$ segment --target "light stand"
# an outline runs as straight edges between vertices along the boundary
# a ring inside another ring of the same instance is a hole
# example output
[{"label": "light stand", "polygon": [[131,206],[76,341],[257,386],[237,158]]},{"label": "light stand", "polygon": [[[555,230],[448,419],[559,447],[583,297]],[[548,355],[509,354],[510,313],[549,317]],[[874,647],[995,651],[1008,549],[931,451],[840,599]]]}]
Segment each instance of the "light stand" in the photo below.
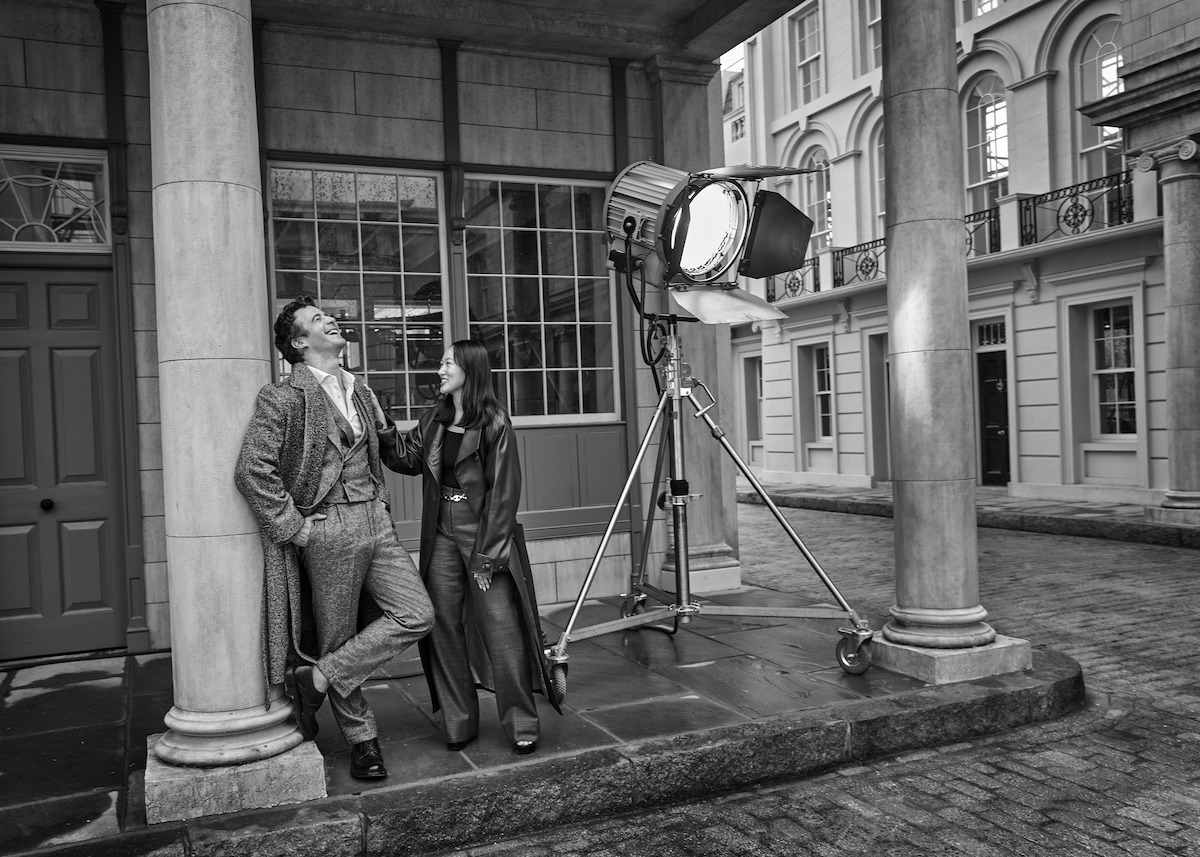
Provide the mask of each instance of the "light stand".
[{"label": "light stand", "polygon": [[[840,627],[836,651],[837,663],[849,674],[862,674],[871,666],[872,629],[851,607],[731,444],[709,412],[716,406],[715,397],[702,381],[691,376],[690,367],[683,361],[678,315],[667,315],[663,349],[659,359],[645,361],[652,367],[664,358],[660,396],[568,620],[557,644],[545,651],[558,700],[566,698],[567,644],[616,631],[647,627],[672,634],[697,615],[804,618],[849,618],[850,627]],[[749,482],[837,602],[838,607],[814,606],[809,608],[734,606],[694,602],[691,597],[688,546],[687,504],[695,495],[690,494],[685,470],[681,402],[688,399],[712,434]],[[646,571],[654,509],[650,507],[643,535],[641,564],[631,571],[630,590],[622,595],[621,618],[580,629],[574,628],[623,508],[637,479],[648,448],[661,426],[661,434],[651,498],[659,492],[664,456],[670,456],[669,490],[659,498],[659,508],[671,505],[676,592],[672,594],[646,583]],[[633,288],[632,275],[635,264],[629,249],[636,224],[633,217],[625,219],[626,251],[611,254],[616,267],[625,274],[626,283],[642,321],[651,320],[661,329],[660,317],[646,314]],[[651,596],[665,606],[649,610],[645,609],[646,596]],[[694,393],[701,388],[710,400],[702,407]],[[671,619],[670,628],[656,625],[661,619]]]}]

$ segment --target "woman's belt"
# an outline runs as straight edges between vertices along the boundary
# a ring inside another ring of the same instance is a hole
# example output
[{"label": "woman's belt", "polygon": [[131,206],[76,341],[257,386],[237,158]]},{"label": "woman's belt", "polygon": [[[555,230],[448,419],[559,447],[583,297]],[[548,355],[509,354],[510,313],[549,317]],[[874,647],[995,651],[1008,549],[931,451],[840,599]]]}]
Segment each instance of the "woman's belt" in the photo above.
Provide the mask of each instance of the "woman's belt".
[{"label": "woman's belt", "polygon": [[442,485],[441,490],[441,499],[453,502],[460,502],[468,499],[468,495],[460,489],[449,488]]}]

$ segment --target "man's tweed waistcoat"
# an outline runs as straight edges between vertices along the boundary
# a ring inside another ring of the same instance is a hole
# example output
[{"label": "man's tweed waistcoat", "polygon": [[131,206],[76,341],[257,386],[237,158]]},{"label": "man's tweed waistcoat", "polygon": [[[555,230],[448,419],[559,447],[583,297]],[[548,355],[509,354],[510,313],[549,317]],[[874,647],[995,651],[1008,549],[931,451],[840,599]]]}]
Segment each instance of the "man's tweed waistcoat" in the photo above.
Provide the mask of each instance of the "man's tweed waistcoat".
[{"label": "man's tweed waistcoat", "polygon": [[[289,379],[263,387],[258,394],[255,413],[247,430],[235,471],[235,482],[260,525],[264,557],[264,668],[268,685],[283,682],[289,651],[293,649],[306,660],[314,660],[300,648],[302,588],[298,551],[289,541],[302,527],[304,518],[318,508],[341,473],[341,452],[326,455],[327,447],[340,451],[341,443],[332,413],[334,406],[306,364],[296,364]],[[380,489],[379,497],[390,506],[382,475],[373,409],[369,389],[356,378],[352,397],[365,430],[370,472]]]}]

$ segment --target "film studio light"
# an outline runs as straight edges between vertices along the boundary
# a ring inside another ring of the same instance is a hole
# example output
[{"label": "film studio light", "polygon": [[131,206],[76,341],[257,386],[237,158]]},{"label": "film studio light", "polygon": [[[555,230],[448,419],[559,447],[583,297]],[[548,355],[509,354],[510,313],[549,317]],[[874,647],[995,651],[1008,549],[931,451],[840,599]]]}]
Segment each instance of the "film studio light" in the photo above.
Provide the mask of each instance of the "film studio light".
[{"label": "film studio light", "polygon": [[718,323],[779,318],[784,315],[768,303],[739,289],[737,277],[761,278],[801,267],[814,223],[778,193],[756,188],[763,178],[809,171],[804,169],[743,165],[690,173],[643,160],[624,169],[610,185],[605,202],[606,233],[611,246],[610,263],[620,271],[637,270],[645,283],[668,291],[683,308],[703,322]]},{"label": "film studio light", "polygon": [[[713,616],[785,616],[795,618],[832,618],[844,612],[850,625],[838,629],[837,660],[845,671],[859,675],[870,667],[873,631],[848,603],[731,444],[711,413],[718,403],[707,385],[683,362],[679,322],[732,323],[783,318],[785,313],[739,288],[737,277],[761,278],[801,267],[814,223],[777,193],[756,189],[763,178],[814,170],[746,165],[688,173],[643,160],[624,169],[611,184],[605,200],[606,237],[610,245],[609,265],[622,275],[640,320],[643,360],[652,368],[660,396],[558,643],[546,649],[554,695],[561,701],[566,695],[569,641],[645,627],[673,634],[702,611]],[[685,470],[681,403],[686,400],[728,454],[836,600],[837,608],[826,605],[781,608],[699,603],[691,599],[687,504],[693,498]],[[654,506],[648,510],[639,565],[634,566],[619,618],[581,629],[575,626],[622,511],[635,485],[641,484],[640,467],[661,425],[661,434],[650,497],[656,496],[669,458],[668,486],[654,505],[670,514],[675,575],[673,592],[652,585],[646,577]],[[633,280],[649,286],[664,290],[692,317],[647,312]],[[646,610],[647,595],[667,606]],[[671,627],[653,624],[664,618],[673,619]],[[698,402],[697,393],[704,393],[708,404]]]}]

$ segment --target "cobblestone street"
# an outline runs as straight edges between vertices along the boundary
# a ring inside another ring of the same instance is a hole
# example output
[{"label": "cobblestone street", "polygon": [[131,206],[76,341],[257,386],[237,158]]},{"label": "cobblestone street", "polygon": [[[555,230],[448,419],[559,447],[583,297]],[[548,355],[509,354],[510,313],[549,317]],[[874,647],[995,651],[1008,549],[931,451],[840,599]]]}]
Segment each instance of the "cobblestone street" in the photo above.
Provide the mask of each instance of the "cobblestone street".
[{"label": "cobblestone street", "polygon": [[[1067,655],[1081,663],[1090,701],[1086,710],[1062,719],[966,743],[919,751],[816,777],[448,853],[478,857],[685,855],[1032,855],[1200,855],[1200,636],[1195,623],[1200,610],[1200,552],[1187,549],[983,528],[978,530],[980,599],[997,631]],[[850,603],[875,612],[892,604],[892,519],[797,509],[783,511]],[[821,598],[825,590],[797,554],[794,574],[785,571],[792,548],[765,507],[739,504],[739,529],[745,583]]]}]

